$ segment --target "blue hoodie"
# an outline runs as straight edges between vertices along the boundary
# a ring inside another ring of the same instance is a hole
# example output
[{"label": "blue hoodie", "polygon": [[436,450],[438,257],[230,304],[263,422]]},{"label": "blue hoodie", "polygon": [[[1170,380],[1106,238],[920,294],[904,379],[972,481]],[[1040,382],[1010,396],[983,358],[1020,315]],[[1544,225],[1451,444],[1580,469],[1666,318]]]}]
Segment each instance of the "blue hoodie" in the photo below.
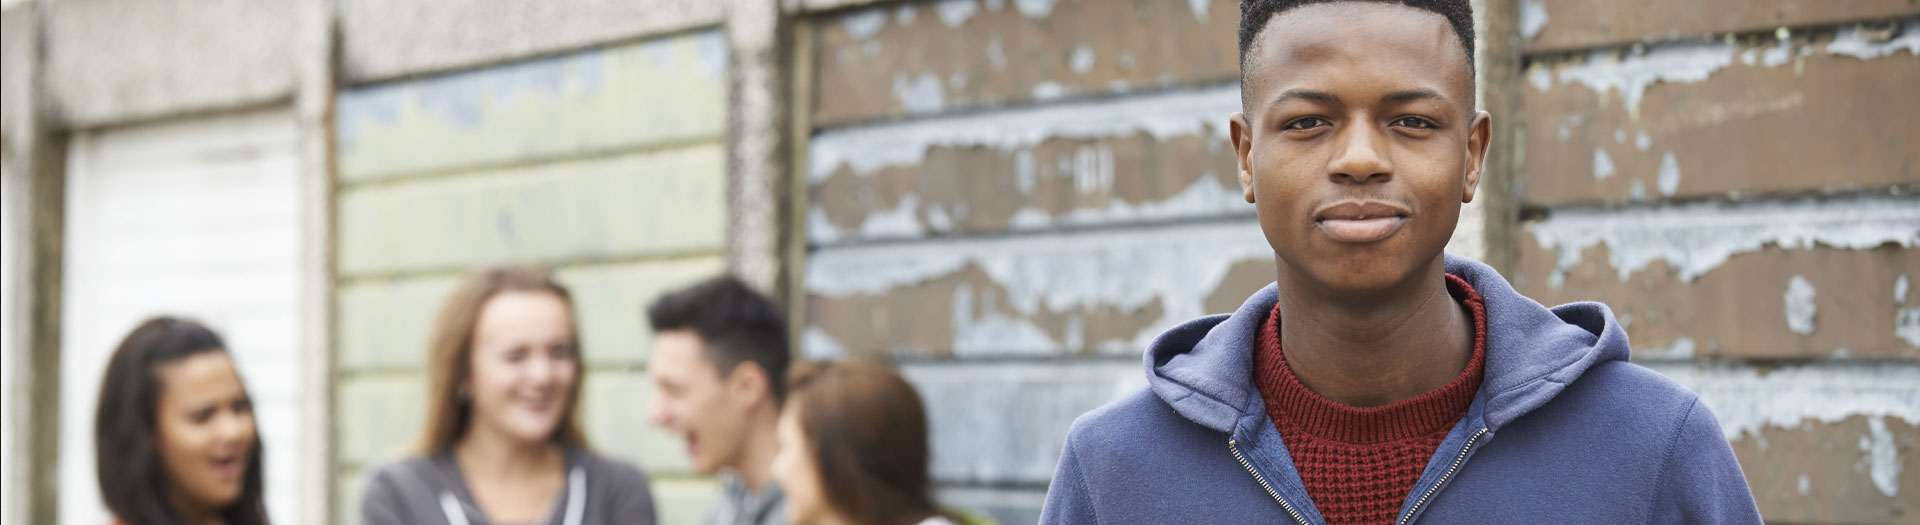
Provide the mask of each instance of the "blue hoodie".
[{"label": "blue hoodie", "polygon": [[[1713,415],[1692,392],[1659,374],[1627,362],[1629,341],[1606,305],[1580,302],[1549,309],[1519,294],[1489,266],[1448,255],[1445,271],[1466,280],[1485,300],[1488,329],[1484,380],[1464,418],[1447,435],[1401,508],[1397,523],[1760,523],[1760,517],[1741,470]],[[1230,315],[1209,316],[1179,325],[1156,338],[1144,356],[1150,387],[1081,416],[1072,427],[1042,510],[1042,523],[1280,523],[1323,524],[1252,380],[1252,352],[1258,329],[1277,302],[1277,288],[1269,284]]]}]

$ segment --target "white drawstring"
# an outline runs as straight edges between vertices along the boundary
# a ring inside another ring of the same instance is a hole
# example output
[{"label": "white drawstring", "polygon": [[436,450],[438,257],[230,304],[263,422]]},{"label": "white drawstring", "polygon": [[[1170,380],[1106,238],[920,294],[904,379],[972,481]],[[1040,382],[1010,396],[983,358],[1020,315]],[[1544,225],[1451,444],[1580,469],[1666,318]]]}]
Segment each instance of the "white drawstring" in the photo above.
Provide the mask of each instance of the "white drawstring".
[{"label": "white drawstring", "polygon": [[576,466],[570,471],[568,493],[568,502],[564,524],[569,525],[580,525],[583,518],[586,483],[584,468],[580,466]]},{"label": "white drawstring", "polygon": [[446,516],[447,520],[450,525],[469,525],[469,521],[466,518],[460,502],[450,491],[443,491],[440,496],[439,502]]},{"label": "white drawstring", "polygon": [[[586,478],[583,466],[575,466],[569,471],[568,500],[563,519],[564,525],[581,525],[585,509]],[[439,498],[440,505],[450,525],[470,525],[460,501],[451,491],[443,491]]]}]

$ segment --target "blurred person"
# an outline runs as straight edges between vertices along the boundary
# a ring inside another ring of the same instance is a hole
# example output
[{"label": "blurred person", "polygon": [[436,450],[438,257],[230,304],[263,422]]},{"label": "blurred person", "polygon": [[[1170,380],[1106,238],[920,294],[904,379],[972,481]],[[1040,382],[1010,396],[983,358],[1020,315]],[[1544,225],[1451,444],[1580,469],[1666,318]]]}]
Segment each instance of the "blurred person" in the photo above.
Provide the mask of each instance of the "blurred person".
[{"label": "blurred person", "polygon": [[796,367],[789,380],[790,392],[776,428],[779,450],[772,462],[772,474],[786,490],[790,523],[797,525],[954,525],[954,521],[939,510],[930,494],[928,424],[921,400],[913,387],[885,365],[852,360],[844,363],[808,363]]},{"label": "blurred person", "polygon": [[268,521],[263,502],[263,446],[255,424],[251,400],[224,342],[215,332],[193,321],[163,317],[145,321],[126,336],[109,360],[98,401],[95,426],[96,467],[101,494],[109,511],[122,523],[136,525],[265,525]]},{"label": "blurred person", "polygon": [[1242,188],[1275,255],[1276,280],[1230,315],[1208,316],[1170,329],[1151,343],[1144,358],[1149,388],[1083,415],[1072,427],[1043,509],[1043,523],[1137,522],[1142,523],[1499,523],[1759,523],[1751,491],[1715,417],[1694,393],[1651,370],[1629,363],[1626,334],[1603,304],[1577,303],[1549,309],[1519,294],[1491,267],[1443,253],[1464,204],[1474,198],[1490,136],[1491,116],[1474,108],[1472,15],[1468,0],[1370,1],[1243,0],[1240,35],[1243,111],[1229,118]]},{"label": "blurred person", "polygon": [[708,517],[709,524],[786,524],[783,489],[769,478],[768,467],[776,450],[774,430],[786,391],[785,380],[790,360],[784,321],[774,303],[735,277],[722,275],[663,296],[648,307],[649,321],[656,335],[647,368],[656,388],[649,411],[652,422],[682,436],[694,472],[703,475],[721,474],[724,493]]},{"label": "blurred person", "polygon": [[633,466],[591,452],[575,417],[581,389],[582,355],[569,291],[542,269],[497,266],[470,274],[448,298],[434,323],[428,357],[430,387],[425,425],[414,456],[375,469],[363,492],[360,514],[368,525],[483,524],[609,525],[654,523],[655,510],[646,475]]}]

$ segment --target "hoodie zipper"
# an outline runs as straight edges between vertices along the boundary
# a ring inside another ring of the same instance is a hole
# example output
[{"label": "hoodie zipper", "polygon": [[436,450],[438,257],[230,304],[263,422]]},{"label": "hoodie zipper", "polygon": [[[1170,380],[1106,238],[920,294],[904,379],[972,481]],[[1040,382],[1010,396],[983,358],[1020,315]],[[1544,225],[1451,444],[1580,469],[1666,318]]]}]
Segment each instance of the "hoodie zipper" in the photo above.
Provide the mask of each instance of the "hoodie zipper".
[{"label": "hoodie zipper", "polygon": [[1237,448],[1237,440],[1229,440],[1229,447],[1236,460],[1254,477],[1261,487],[1293,517],[1295,521],[1301,525],[1308,525],[1307,521],[1286,501],[1279,495],[1245,458]]},{"label": "hoodie zipper", "polygon": [[1487,432],[1488,428],[1482,428],[1473,435],[1469,439],[1447,471],[1420,498],[1399,521],[1398,525],[1407,525],[1423,504],[1436,493],[1438,489],[1444,485],[1461,465],[1478,438]]}]

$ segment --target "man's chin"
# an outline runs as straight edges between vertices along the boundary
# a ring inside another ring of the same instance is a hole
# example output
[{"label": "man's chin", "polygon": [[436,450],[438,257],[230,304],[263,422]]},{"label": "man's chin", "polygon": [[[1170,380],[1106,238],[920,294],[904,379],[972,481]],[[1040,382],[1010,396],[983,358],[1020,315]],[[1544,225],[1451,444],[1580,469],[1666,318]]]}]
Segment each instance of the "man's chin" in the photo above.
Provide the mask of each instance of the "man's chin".
[{"label": "man's chin", "polygon": [[1383,260],[1376,260],[1353,264],[1332,263],[1308,269],[1306,277],[1316,282],[1318,287],[1342,298],[1359,299],[1389,295],[1403,288],[1419,269]]}]

